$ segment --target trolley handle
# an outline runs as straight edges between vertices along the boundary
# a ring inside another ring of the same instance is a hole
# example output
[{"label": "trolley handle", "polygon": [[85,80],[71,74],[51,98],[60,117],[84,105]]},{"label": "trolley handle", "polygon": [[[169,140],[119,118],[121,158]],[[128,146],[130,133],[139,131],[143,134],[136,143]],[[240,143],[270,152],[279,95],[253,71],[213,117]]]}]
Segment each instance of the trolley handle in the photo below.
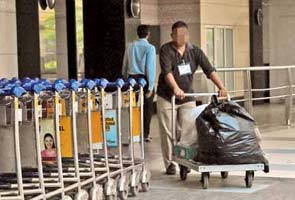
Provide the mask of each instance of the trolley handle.
[{"label": "trolley handle", "polygon": [[29,83],[35,82],[33,83],[38,82],[41,80],[38,78],[36,78],[32,79],[28,77],[25,77],[21,80],[22,84]]},{"label": "trolley handle", "polygon": [[143,78],[139,78],[138,83],[139,86],[143,88],[147,85],[147,83],[145,79]]},{"label": "trolley handle", "polygon": [[101,79],[96,79],[95,84],[96,82],[96,86],[102,89],[106,89],[108,84],[109,84],[108,80],[107,80],[103,78]]},{"label": "trolley handle", "polygon": [[11,88],[4,88],[0,89],[0,95],[3,96],[12,96],[12,95],[16,97],[20,97],[24,95],[25,93],[26,95],[26,90],[23,88],[19,86],[15,86]]},{"label": "trolley handle", "polygon": [[1,79],[0,80],[0,88],[3,88],[5,84],[9,83],[8,82],[8,79],[4,78],[3,78]]},{"label": "trolley handle", "polygon": [[58,91],[56,92],[60,93],[66,88],[64,84],[61,81],[57,80],[53,83],[54,84],[47,82],[43,82],[42,85],[44,86],[44,90],[54,91]]},{"label": "trolley handle", "polygon": [[33,92],[37,94],[40,94],[44,89],[45,91],[45,87],[42,83],[36,82],[30,82],[22,84],[22,86],[26,91]]},{"label": "trolley handle", "polygon": [[134,87],[137,83],[135,79],[133,78],[129,78],[127,81],[128,86]]},{"label": "trolley handle", "polygon": [[92,80],[88,79],[82,79],[84,80],[80,81],[79,86],[79,88],[86,88],[90,90],[91,90],[95,87],[96,83]]},{"label": "trolley handle", "polygon": [[[200,97],[210,97],[215,95],[216,96],[220,95],[217,93],[184,93],[184,97],[191,97],[195,98]],[[227,95],[227,97],[218,97],[219,100],[231,100],[231,99],[230,95]],[[174,94],[171,98],[171,99],[172,104],[176,104],[175,103],[176,98]]]},{"label": "trolley handle", "polygon": [[69,89],[73,91],[78,91],[80,85],[79,82],[74,79],[71,79],[70,82],[67,81],[63,79],[58,79],[57,81],[65,86],[65,88]]},{"label": "trolley handle", "polygon": [[11,88],[15,86],[21,86],[21,81],[20,81],[16,79],[12,79],[10,80],[2,86],[4,87],[2,88]]}]

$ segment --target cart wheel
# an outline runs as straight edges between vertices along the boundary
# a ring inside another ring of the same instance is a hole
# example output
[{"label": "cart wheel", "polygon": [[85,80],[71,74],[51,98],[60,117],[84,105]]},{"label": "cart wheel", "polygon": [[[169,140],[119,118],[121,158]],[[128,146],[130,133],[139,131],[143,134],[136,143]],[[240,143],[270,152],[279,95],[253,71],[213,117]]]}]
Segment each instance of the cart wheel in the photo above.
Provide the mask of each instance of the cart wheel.
[{"label": "cart wheel", "polygon": [[143,192],[148,192],[150,188],[150,184],[148,183],[141,183],[142,191]]},{"label": "cart wheel", "polygon": [[128,191],[119,191],[118,194],[119,199],[124,200],[126,200],[128,197]]},{"label": "cart wheel", "polygon": [[137,196],[139,192],[139,188],[138,185],[136,186],[131,186],[130,189],[130,195],[133,197]]},{"label": "cart wheel", "polygon": [[108,200],[115,200],[116,198],[116,196],[112,195],[108,195],[110,196],[105,196],[105,199]]},{"label": "cart wheel", "polygon": [[180,168],[180,177],[182,181],[183,179],[183,181],[187,179],[188,169],[187,167],[181,165],[179,166]]},{"label": "cart wheel", "polygon": [[221,177],[224,179],[228,178],[228,172],[221,172]]},{"label": "cart wheel", "polygon": [[72,200],[72,198],[70,196],[66,195],[65,195],[63,199],[64,200]]},{"label": "cart wheel", "polygon": [[203,173],[202,174],[202,185],[203,189],[207,189],[209,186],[209,172],[205,172]]},{"label": "cart wheel", "polygon": [[245,181],[246,185],[247,188],[251,188],[252,186],[254,176],[254,172],[252,171],[246,171]]}]

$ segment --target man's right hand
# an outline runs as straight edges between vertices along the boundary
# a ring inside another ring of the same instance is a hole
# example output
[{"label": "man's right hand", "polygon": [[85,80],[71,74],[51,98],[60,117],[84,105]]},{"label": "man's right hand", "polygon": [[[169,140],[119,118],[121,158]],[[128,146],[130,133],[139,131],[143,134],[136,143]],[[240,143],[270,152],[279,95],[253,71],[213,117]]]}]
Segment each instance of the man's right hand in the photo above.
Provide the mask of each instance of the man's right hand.
[{"label": "man's right hand", "polygon": [[176,98],[181,100],[185,98],[184,93],[184,91],[178,87],[175,87],[173,90],[174,94],[176,97]]}]

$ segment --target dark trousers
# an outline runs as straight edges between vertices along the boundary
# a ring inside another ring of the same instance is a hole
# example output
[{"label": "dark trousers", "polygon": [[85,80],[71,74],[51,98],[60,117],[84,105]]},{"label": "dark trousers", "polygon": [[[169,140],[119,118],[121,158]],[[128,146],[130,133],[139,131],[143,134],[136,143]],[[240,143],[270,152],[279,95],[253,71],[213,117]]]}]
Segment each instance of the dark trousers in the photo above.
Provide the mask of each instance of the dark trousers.
[{"label": "dark trousers", "polygon": [[[153,101],[155,93],[153,89],[153,91],[152,95],[148,98],[147,99],[146,94],[148,91],[148,83],[144,88],[144,106],[143,110],[144,114],[144,138],[148,138],[150,133],[150,126],[151,120],[153,113]],[[129,77],[133,78],[137,81],[140,78],[145,78],[147,80],[145,76],[141,75],[129,75]],[[138,99],[138,96],[135,98]]]},{"label": "dark trousers", "polygon": [[[150,126],[151,120],[153,113],[153,101],[155,92],[153,90],[153,93],[148,99],[145,95],[144,98],[144,138],[148,138],[150,133]],[[146,94],[147,92],[145,91],[144,93]]]}]

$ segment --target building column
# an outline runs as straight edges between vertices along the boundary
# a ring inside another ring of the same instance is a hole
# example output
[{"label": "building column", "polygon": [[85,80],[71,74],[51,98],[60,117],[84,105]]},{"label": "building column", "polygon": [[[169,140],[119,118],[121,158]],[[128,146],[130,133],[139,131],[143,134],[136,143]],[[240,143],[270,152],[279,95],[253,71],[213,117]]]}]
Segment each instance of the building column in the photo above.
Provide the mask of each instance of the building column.
[{"label": "building column", "polygon": [[[264,65],[263,58],[263,23],[259,24],[259,12],[262,12],[262,0],[251,0],[249,1],[250,17],[250,65],[253,66],[262,66]],[[269,73],[265,71],[257,71],[251,73],[252,84],[252,88],[258,89],[265,88],[269,87],[268,76]],[[258,92],[253,94],[253,97],[262,97],[269,96],[269,92]],[[253,103],[261,103],[264,101],[257,101]]]},{"label": "building column", "polygon": [[121,76],[121,70],[125,46],[124,9],[125,11],[124,0],[111,1],[107,0],[83,0],[83,10],[84,32],[84,39],[85,73],[86,78],[106,78],[109,80],[114,80],[120,76]]},{"label": "building column", "polygon": [[14,34],[14,32],[17,32],[17,39],[18,61],[18,66],[19,78],[22,78],[26,76],[33,77],[41,77],[40,60],[40,48],[39,23],[38,1],[17,0],[16,3],[17,28],[17,30],[11,31],[10,34]]},{"label": "building column", "polygon": [[0,28],[1,32],[0,37],[0,78],[8,78],[17,77],[18,75],[17,51],[17,45],[16,22],[16,9],[15,0],[0,0]]},{"label": "building column", "polygon": [[57,76],[58,78],[62,78],[67,80],[69,77],[68,62],[68,58],[67,37],[67,27],[66,6],[66,1],[62,0],[57,0],[56,2],[55,9],[56,29],[56,49],[57,69]]}]

